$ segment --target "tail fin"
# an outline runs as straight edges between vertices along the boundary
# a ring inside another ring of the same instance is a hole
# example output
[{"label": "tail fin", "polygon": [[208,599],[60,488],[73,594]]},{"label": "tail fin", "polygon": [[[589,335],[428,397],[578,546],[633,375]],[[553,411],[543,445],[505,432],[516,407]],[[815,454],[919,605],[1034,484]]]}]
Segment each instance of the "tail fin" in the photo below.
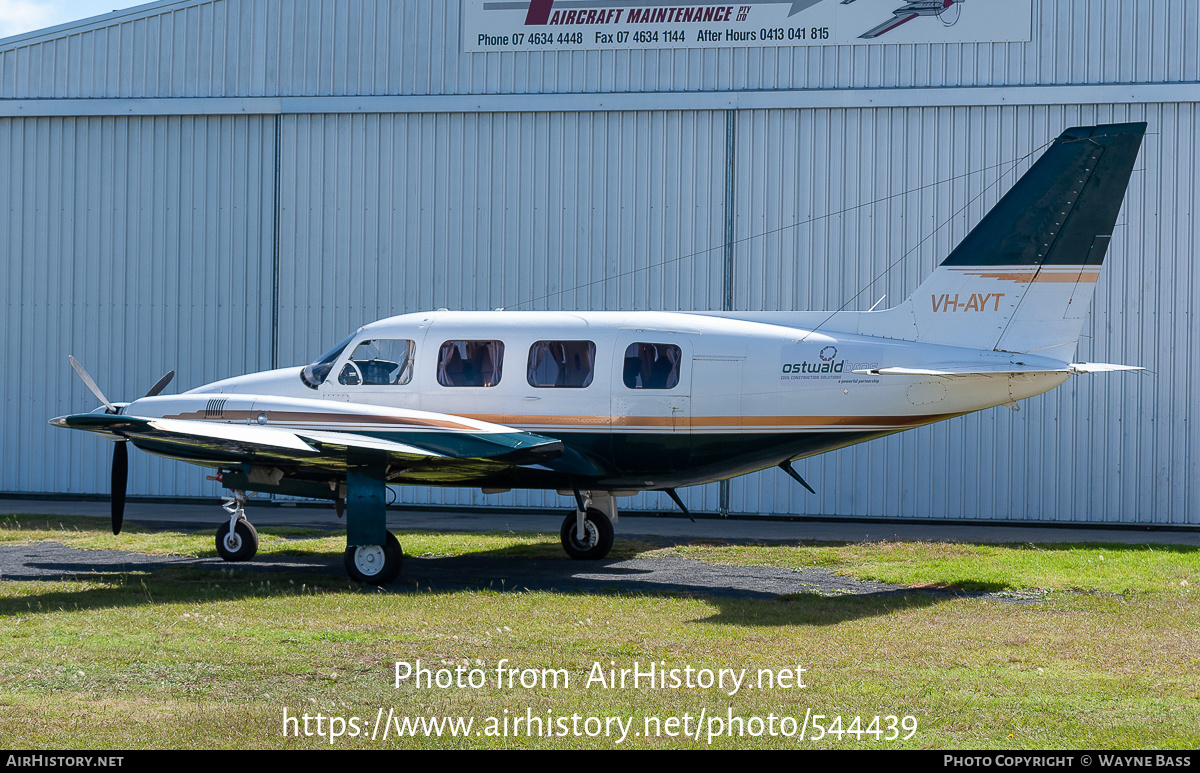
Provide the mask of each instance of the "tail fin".
[{"label": "tail fin", "polygon": [[886,316],[899,312],[892,320],[905,329],[903,337],[920,341],[1013,352],[1033,352],[1067,362],[1073,355],[1147,124],[1129,123],[1067,129],[978,224],[904,304],[880,315],[876,322],[887,326]]}]

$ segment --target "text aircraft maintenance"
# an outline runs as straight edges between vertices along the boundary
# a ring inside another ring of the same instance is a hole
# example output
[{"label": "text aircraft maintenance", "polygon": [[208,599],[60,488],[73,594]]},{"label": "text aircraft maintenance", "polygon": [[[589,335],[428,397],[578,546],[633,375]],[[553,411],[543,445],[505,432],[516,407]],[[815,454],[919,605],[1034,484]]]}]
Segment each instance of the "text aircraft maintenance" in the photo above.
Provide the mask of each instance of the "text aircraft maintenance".
[{"label": "text aircraft maintenance", "polygon": [[121,529],[128,442],[147,452],[215,469],[217,480],[235,493],[216,536],[218,553],[228,561],[249,560],[257,550],[257,534],[245,517],[246,491],[329,499],[347,520],[346,569],[355,580],[383,586],[397,577],[404,556],[385,524],[385,491],[389,483],[481,488],[486,494],[518,488],[554,490],[575,501],[561,528],[561,544],[573,559],[602,559],[612,547],[617,497],[663,490],[682,508],[675,490],[778,466],[807,487],[790,465],[795,460],[1043,393],[1082,373],[1132,367],[1071,362],[1147,124],[1130,123],[1067,129],[906,301],[889,310],[824,312],[435,312],[400,315],[363,326],[311,364],[226,379],[173,396],[159,395],[171,373],[140,400],[111,403],[72,358],[77,371],[104,405],[89,413],[54,418],[53,425],[96,432],[117,441],[113,465],[113,531]]}]

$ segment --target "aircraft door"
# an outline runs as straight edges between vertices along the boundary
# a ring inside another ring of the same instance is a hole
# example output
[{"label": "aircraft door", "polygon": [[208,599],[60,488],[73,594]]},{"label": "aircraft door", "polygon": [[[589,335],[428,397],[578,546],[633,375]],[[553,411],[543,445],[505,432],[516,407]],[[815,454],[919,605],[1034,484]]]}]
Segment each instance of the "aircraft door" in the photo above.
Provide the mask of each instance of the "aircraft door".
[{"label": "aircraft door", "polygon": [[708,355],[695,355],[692,364],[692,462],[697,465],[718,463],[728,458],[732,444],[743,442],[744,407],[742,401],[744,386],[742,382],[745,358],[743,350],[736,354]]},{"label": "aircraft door", "polygon": [[692,344],[689,336],[677,332],[629,329],[620,331],[615,352],[610,404],[611,408],[613,455],[616,465],[623,470],[669,472],[685,468],[689,464],[691,445],[691,370]]}]

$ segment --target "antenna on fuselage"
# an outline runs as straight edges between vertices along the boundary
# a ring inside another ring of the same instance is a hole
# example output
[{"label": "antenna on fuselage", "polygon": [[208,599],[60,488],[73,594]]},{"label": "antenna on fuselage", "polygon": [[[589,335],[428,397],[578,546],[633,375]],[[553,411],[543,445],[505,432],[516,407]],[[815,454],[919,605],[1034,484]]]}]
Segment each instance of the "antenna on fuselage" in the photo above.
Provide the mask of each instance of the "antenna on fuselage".
[{"label": "antenna on fuselage", "polygon": [[674,502],[689,519],[692,523],[696,522],[677,494],[676,490],[673,488],[663,490]]},{"label": "antenna on fuselage", "polygon": [[812,494],[816,494],[815,490],[797,473],[791,465],[791,460],[786,460],[777,466],[798,482]]}]

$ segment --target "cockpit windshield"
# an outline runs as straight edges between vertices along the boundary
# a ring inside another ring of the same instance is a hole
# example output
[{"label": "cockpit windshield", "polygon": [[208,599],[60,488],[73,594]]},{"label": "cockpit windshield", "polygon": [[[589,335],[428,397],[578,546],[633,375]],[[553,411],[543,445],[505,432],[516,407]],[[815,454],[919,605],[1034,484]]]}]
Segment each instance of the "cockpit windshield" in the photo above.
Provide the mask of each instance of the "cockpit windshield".
[{"label": "cockpit windshield", "polygon": [[301,379],[308,388],[316,389],[326,380],[335,362],[354,337],[356,333],[352,333],[334,346],[316,361],[304,368],[301,372]]}]

